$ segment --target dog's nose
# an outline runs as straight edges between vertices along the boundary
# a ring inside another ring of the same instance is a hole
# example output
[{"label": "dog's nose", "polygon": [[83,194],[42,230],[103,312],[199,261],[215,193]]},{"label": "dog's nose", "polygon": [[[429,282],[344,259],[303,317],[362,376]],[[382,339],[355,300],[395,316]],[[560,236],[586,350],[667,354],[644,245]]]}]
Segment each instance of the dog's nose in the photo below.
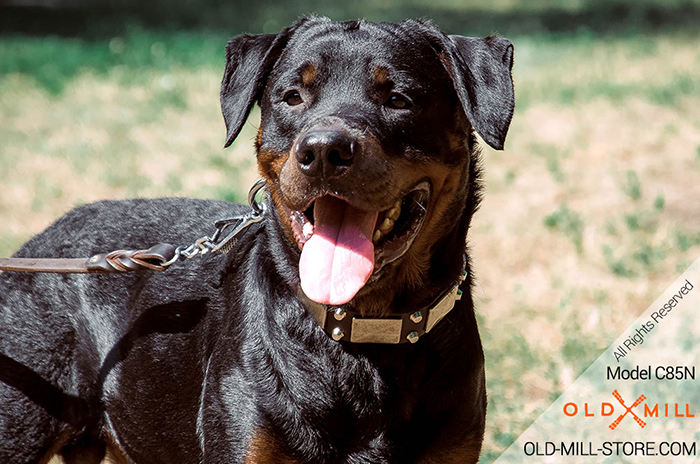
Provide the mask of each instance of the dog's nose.
[{"label": "dog's nose", "polygon": [[299,140],[295,148],[295,156],[301,171],[308,176],[328,178],[337,177],[345,173],[354,160],[356,149],[356,143],[349,133],[341,129],[331,128],[323,128],[309,131]]}]

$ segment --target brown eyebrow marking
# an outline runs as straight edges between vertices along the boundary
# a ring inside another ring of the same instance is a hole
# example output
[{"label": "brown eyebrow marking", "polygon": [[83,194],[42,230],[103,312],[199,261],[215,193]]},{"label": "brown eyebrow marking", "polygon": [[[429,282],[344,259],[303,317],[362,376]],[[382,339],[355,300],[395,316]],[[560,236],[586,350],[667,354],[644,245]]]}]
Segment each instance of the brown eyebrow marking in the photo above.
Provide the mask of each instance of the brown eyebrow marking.
[{"label": "brown eyebrow marking", "polygon": [[315,63],[307,63],[302,67],[301,74],[303,84],[306,86],[310,85],[314,80],[316,76],[317,72],[317,68]]},{"label": "brown eyebrow marking", "polygon": [[389,78],[389,71],[387,67],[383,66],[379,66],[375,68],[374,73],[374,77],[378,84],[383,85],[387,83]]}]

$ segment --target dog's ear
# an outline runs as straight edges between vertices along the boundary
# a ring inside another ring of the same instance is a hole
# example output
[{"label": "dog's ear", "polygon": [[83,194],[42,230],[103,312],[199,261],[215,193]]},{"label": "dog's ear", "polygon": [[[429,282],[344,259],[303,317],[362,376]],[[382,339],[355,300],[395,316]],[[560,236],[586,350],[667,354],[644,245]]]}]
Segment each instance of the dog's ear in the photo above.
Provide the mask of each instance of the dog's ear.
[{"label": "dog's ear", "polygon": [[298,24],[277,34],[249,35],[243,35],[229,41],[226,48],[226,67],[222,81],[220,97],[222,112],[227,129],[226,148],[232,143],[239,133],[254,103],[260,99],[267,77],[283,50],[293,29]]},{"label": "dog's ear", "polygon": [[513,62],[513,46],[510,41],[497,37],[475,38],[451,35],[444,44],[447,54],[441,56],[443,63],[452,77],[459,99],[467,116],[477,133],[492,147],[499,150],[503,149],[504,143],[514,110],[514,93],[511,73]]}]

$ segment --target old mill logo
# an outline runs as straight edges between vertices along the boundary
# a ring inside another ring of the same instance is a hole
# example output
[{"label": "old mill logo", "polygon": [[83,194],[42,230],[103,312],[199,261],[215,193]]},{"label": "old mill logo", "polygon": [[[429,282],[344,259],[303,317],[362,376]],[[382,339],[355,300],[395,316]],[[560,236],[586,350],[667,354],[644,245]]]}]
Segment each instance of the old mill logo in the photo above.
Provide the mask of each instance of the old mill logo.
[{"label": "old mill logo", "polygon": [[638,423],[641,428],[645,428],[646,423],[637,416],[632,410],[634,408],[646,400],[645,395],[640,395],[634,403],[629,407],[626,406],[621,396],[617,390],[614,390],[612,394],[620,403],[625,409],[625,412],[618,417],[614,422],[609,425],[609,429],[613,430],[617,427],[624,417],[629,413],[633,416],[634,420]]},{"label": "old mill logo", "polygon": [[[630,406],[627,406],[623,398],[617,390],[613,390],[612,395],[622,407],[622,411],[619,406],[615,407],[612,402],[600,402],[600,417],[614,417],[617,408],[618,415],[608,427],[614,431],[628,414],[643,429],[647,424],[641,417],[648,418],[670,417],[679,418],[691,418],[696,416],[690,412],[690,407],[688,403],[659,403],[652,405],[645,402],[648,398],[644,395],[640,395]],[[569,402],[563,406],[563,411],[566,416],[573,417],[578,415],[581,409],[577,403]],[[594,405],[587,402],[583,404],[582,412],[584,417],[595,417],[599,409]],[[643,409],[636,409],[641,405],[643,405]]]}]

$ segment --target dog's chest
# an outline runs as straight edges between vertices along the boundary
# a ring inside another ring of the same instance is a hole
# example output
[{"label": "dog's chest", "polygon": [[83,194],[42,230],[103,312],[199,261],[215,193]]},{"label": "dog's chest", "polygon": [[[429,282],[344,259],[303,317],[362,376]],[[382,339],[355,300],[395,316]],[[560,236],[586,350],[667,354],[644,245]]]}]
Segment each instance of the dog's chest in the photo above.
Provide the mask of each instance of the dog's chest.
[{"label": "dog's chest", "polygon": [[[415,425],[413,415],[419,403],[419,381],[423,368],[422,364],[410,366],[399,356],[383,357],[381,362],[364,355],[348,351],[333,342],[330,349],[312,351],[297,349],[269,349],[256,352],[258,359],[249,365],[258,366],[249,373],[254,379],[251,384],[256,404],[266,421],[263,430],[279,449],[293,455],[304,455],[311,462],[363,462],[362,457],[369,462],[391,462],[398,445]],[[254,436],[259,438],[261,431],[257,430]]]}]

